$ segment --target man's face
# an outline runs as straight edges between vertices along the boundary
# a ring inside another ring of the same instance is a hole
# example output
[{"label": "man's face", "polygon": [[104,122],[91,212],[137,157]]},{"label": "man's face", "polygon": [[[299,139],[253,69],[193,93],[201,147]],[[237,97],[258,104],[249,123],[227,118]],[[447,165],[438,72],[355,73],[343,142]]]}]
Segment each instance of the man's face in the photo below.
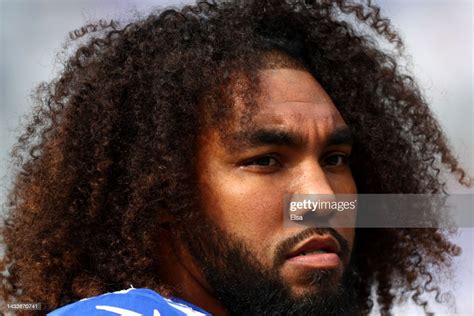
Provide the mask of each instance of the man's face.
[{"label": "man's face", "polygon": [[[218,231],[217,235],[193,232],[204,244],[201,249],[190,241],[191,251],[202,267],[208,281],[216,292],[222,291],[220,300],[225,300],[227,289],[215,289],[232,287],[236,292],[244,292],[255,284],[273,284],[270,289],[280,286],[292,300],[303,300],[307,297],[328,297],[342,291],[339,287],[344,287],[344,272],[348,266],[354,237],[354,228],[289,228],[283,226],[284,194],[351,194],[357,192],[347,160],[352,150],[347,126],[331,100],[312,75],[304,71],[285,68],[261,71],[262,93],[257,111],[252,117],[252,123],[241,127],[238,115],[230,125],[230,135],[224,140],[217,129],[209,129],[203,135],[198,156],[199,178],[205,216]],[[295,252],[311,240],[335,242],[339,251],[338,255],[317,253],[294,257]],[[209,252],[205,255],[206,247],[221,248],[214,253]],[[246,280],[247,275],[252,275],[253,280]],[[228,304],[237,304],[235,299]]]}]

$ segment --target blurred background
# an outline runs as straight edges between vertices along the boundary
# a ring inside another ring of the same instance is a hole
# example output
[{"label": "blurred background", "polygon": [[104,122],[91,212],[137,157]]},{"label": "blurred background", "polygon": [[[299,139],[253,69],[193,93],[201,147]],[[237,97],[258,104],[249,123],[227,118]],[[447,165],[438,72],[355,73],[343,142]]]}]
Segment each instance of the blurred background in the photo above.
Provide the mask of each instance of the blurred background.
[{"label": "blurred background", "polygon": [[[171,6],[178,7],[195,1],[157,0],[153,1],[99,0],[80,1],[68,0],[0,0],[0,204],[4,203],[12,175],[9,165],[9,152],[20,132],[21,118],[30,111],[33,102],[29,97],[37,83],[53,79],[61,68],[57,61],[62,48],[68,37],[68,32],[77,29],[88,22],[100,19],[127,21],[145,15],[153,9]],[[426,98],[445,131],[458,158],[469,174],[474,175],[474,135],[473,34],[474,3],[470,0],[374,0],[382,9],[382,14],[390,18],[395,28],[403,37],[406,47],[403,63],[407,72],[412,74],[418,81]],[[452,292],[457,304],[457,311],[450,310],[443,306],[434,304],[434,312],[440,315],[474,315],[474,228],[462,228],[454,239],[463,249],[463,254],[454,261],[455,275],[443,285],[442,290]],[[423,311],[409,302],[396,308],[395,315],[419,315]],[[451,178],[449,189],[451,193],[473,193],[473,189],[469,190],[458,185]]]}]

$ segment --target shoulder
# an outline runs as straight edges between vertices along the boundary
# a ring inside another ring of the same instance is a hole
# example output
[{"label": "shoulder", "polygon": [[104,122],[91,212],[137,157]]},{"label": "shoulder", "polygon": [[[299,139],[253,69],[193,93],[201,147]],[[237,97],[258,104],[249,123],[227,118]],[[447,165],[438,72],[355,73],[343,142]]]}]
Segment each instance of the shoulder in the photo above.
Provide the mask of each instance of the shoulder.
[{"label": "shoulder", "polygon": [[212,315],[203,310],[183,300],[177,299],[168,299],[149,289],[138,289],[132,288],[125,290],[104,294],[86,299],[64,306],[49,313],[48,316],[77,316],[81,315],[100,316],[165,316],[181,316],[185,315],[198,316],[207,316]]}]

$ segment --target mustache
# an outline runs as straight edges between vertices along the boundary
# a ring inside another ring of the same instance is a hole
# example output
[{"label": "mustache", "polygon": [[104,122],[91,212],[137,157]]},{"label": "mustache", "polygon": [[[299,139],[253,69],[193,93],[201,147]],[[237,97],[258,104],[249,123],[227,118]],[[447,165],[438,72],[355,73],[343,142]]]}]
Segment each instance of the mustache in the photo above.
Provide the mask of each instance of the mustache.
[{"label": "mustache", "polygon": [[340,255],[342,260],[346,260],[350,256],[349,243],[346,239],[333,228],[329,228],[311,227],[313,228],[308,228],[297,234],[282,241],[277,247],[275,253],[274,267],[276,268],[280,266],[285,262],[287,254],[299,243],[312,236],[317,235],[323,235],[327,234],[332,236],[339,242],[340,248]]}]

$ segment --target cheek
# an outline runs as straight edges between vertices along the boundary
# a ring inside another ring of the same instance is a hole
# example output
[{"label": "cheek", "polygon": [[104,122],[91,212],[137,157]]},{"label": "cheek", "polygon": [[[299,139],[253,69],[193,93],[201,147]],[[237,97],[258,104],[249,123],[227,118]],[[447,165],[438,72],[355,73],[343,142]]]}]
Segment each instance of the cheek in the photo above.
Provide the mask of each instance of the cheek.
[{"label": "cheek", "polygon": [[205,185],[205,189],[203,193],[204,200],[207,213],[221,228],[235,236],[246,243],[249,248],[257,254],[262,255],[266,249],[270,248],[271,239],[277,231],[281,229],[283,221],[283,198],[285,190],[275,185],[270,187],[268,183],[263,183],[256,178],[243,180],[240,176],[217,176],[210,178]]},{"label": "cheek", "polygon": [[351,227],[346,227],[344,228],[335,228],[335,229],[349,244],[349,249],[352,250],[355,234],[355,228]]},{"label": "cheek", "polygon": [[345,172],[341,173],[335,173],[327,172],[326,177],[328,180],[331,187],[336,194],[352,194],[357,192],[357,188],[350,169]]}]

